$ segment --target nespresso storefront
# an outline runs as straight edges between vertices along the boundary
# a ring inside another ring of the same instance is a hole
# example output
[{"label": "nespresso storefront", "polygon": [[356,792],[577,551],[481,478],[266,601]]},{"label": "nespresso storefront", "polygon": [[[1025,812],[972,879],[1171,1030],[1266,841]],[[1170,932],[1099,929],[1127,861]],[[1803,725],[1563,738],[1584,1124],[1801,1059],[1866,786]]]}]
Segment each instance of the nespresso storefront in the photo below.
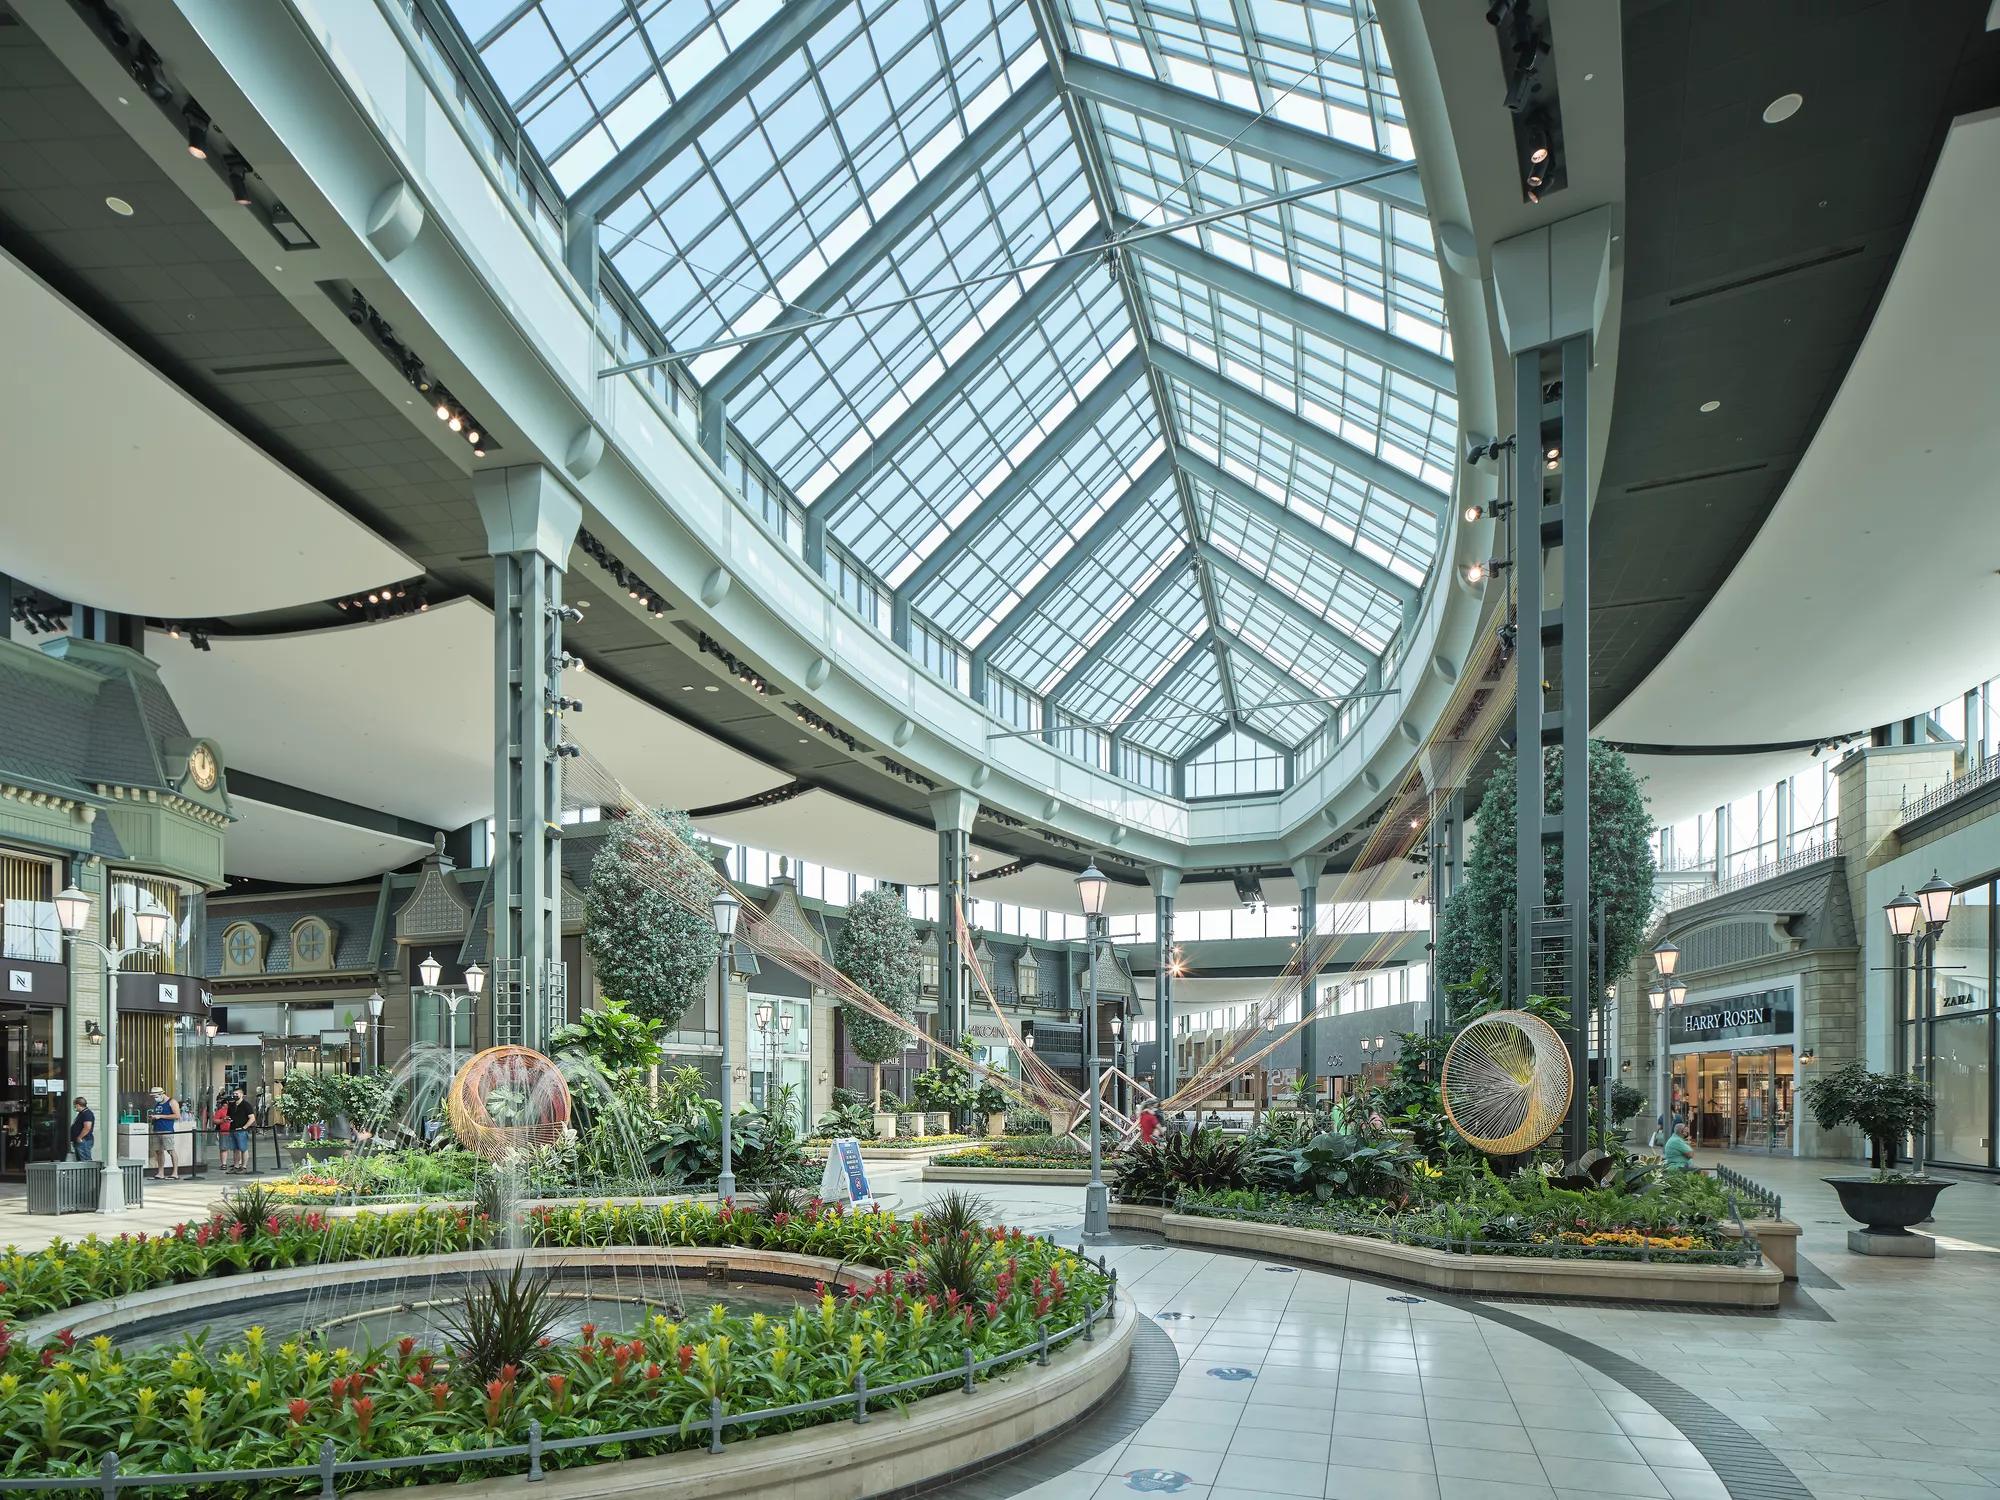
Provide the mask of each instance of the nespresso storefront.
[{"label": "nespresso storefront", "polygon": [[1688,1121],[1696,1147],[1797,1154],[1795,1091],[1799,1064],[1796,1043],[1797,979],[1788,979],[1717,993],[1693,993],[1686,1004],[1668,1012],[1675,1113]]}]

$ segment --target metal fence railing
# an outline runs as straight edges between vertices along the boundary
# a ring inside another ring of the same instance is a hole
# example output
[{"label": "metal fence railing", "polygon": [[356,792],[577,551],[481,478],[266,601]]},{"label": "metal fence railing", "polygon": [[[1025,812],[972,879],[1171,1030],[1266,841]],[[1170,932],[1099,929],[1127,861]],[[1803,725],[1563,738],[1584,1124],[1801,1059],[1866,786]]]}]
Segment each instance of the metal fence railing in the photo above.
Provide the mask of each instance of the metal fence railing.
[{"label": "metal fence railing", "polygon": [[1995,754],[1969,767],[1965,772],[1913,799],[1905,798],[1901,808],[1902,819],[1906,822],[1935,810],[1981,787],[2000,779],[2000,754]]},{"label": "metal fence railing", "polygon": [[1093,1342],[1095,1325],[1114,1317],[1118,1274],[1100,1257],[1096,1265],[1110,1279],[1102,1302],[1087,1308],[1081,1321],[1058,1331],[1041,1328],[1034,1342],[978,1360],[968,1347],[962,1366],[878,1387],[868,1385],[865,1371],[858,1373],[852,1391],[818,1400],[745,1412],[727,1412],[719,1399],[711,1399],[706,1421],[552,1439],[543,1438],[540,1420],[530,1420],[527,1442],[383,1459],[337,1460],[333,1439],[323,1440],[317,1463],[241,1470],[130,1474],[121,1472],[117,1452],[105,1452],[94,1477],[0,1478],[0,1493],[61,1492],[92,1494],[113,1500],[123,1491],[184,1486],[200,1494],[219,1484],[319,1478],[319,1500],[333,1500],[340,1476],[410,1470],[434,1465],[458,1468],[469,1462],[526,1459],[523,1478],[530,1483],[544,1479],[544,1459],[548,1454],[706,1432],[708,1453],[724,1452],[724,1430],[852,1406],[855,1426],[870,1422],[870,1405],[943,1384],[961,1384],[964,1393],[973,1394],[978,1376],[1028,1358],[1045,1368],[1052,1351],[1073,1341]]},{"label": "metal fence railing", "polygon": [[1653,922],[1680,908],[1744,889],[1842,855],[1842,845],[1839,837],[1832,837],[1710,884],[1687,884],[1656,888]]},{"label": "metal fence railing", "polygon": [[1713,1170],[1717,1181],[1741,1197],[1754,1210],[1753,1217],[1777,1219],[1782,1217],[1782,1202],[1779,1194],[1719,1163]]}]

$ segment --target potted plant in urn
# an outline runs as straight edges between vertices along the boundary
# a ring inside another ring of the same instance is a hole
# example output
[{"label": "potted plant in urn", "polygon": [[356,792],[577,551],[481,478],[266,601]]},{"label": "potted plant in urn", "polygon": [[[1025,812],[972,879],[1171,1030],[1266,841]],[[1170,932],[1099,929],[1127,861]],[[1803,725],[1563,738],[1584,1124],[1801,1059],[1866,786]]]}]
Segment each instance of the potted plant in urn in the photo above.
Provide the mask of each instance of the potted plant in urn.
[{"label": "potted plant in urn", "polygon": [[1840,1197],[1843,1210],[1866,1227],[1867,1234],[1921,1239],[1907,1234],[1909,1227],[1930,1218],[1937,1196],[1951,1183],[1926,1176],[1919,1161],[1912,1173],[1896,1170],[1902,1141],[1922,1129],[1936,1113],[1930,1085],[1908,1074],[1870,1072],[1857,1061],[1812,1081],[1802,1090],[1816,1122],[1823,1130],[1854,1124],[1869,1142],[1873,1174],[1826,1177]]}]

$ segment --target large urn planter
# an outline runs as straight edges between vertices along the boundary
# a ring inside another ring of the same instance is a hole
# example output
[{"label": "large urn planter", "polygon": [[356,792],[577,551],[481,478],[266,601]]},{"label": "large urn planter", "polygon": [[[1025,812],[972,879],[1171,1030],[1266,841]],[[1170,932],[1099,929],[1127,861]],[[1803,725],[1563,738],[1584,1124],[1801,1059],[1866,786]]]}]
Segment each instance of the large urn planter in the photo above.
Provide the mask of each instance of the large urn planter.
[{"label": "large urn planter", "polygon": [[1946,1180],[1928,1178],[1905,1181],[1879,1181],[1872,1177],[1851,1176],[1822,1179],[1837,1191],[1843,1211],[1865,1227],[1848,1233],[1849,1248],[1857,1253],[1928,1258],[1935,1256],[1935,1244],[1928,1236],[1910,1234],[1910,1228],[1931,1218],[1939,1194],[1953,1183]]}]

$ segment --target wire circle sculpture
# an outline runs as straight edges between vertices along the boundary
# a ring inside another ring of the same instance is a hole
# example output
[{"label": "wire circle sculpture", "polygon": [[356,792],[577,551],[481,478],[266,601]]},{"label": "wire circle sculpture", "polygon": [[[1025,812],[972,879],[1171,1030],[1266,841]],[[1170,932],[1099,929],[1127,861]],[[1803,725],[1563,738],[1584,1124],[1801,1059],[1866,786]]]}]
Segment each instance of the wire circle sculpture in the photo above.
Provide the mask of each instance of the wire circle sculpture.
[{"label": "wire circle sculpture", "polygon": [[571,1120],[571,1096],[557,1065],[544,1054],[525,1047],[508,1045],[486,1049],[470,1057],[454,1077],[446,1098],[447,1116],[459,1144],[489,1160],[497,1160],[511,1151],[555,1142],[563,1136]]},{"label": "wire circle sculpture", "polygon": [[1523,1012],[1501,1010],[1469,1023],[1450,1043],[1441,1069],[1441,1091],[1447,1118],[1470,1145],[1493,1156],[1529,1152],[1548,1138],[1561,1123],[1571,1101],[1574,1083],[1569,1051],[1560,1034],[1545,1021]]}]

